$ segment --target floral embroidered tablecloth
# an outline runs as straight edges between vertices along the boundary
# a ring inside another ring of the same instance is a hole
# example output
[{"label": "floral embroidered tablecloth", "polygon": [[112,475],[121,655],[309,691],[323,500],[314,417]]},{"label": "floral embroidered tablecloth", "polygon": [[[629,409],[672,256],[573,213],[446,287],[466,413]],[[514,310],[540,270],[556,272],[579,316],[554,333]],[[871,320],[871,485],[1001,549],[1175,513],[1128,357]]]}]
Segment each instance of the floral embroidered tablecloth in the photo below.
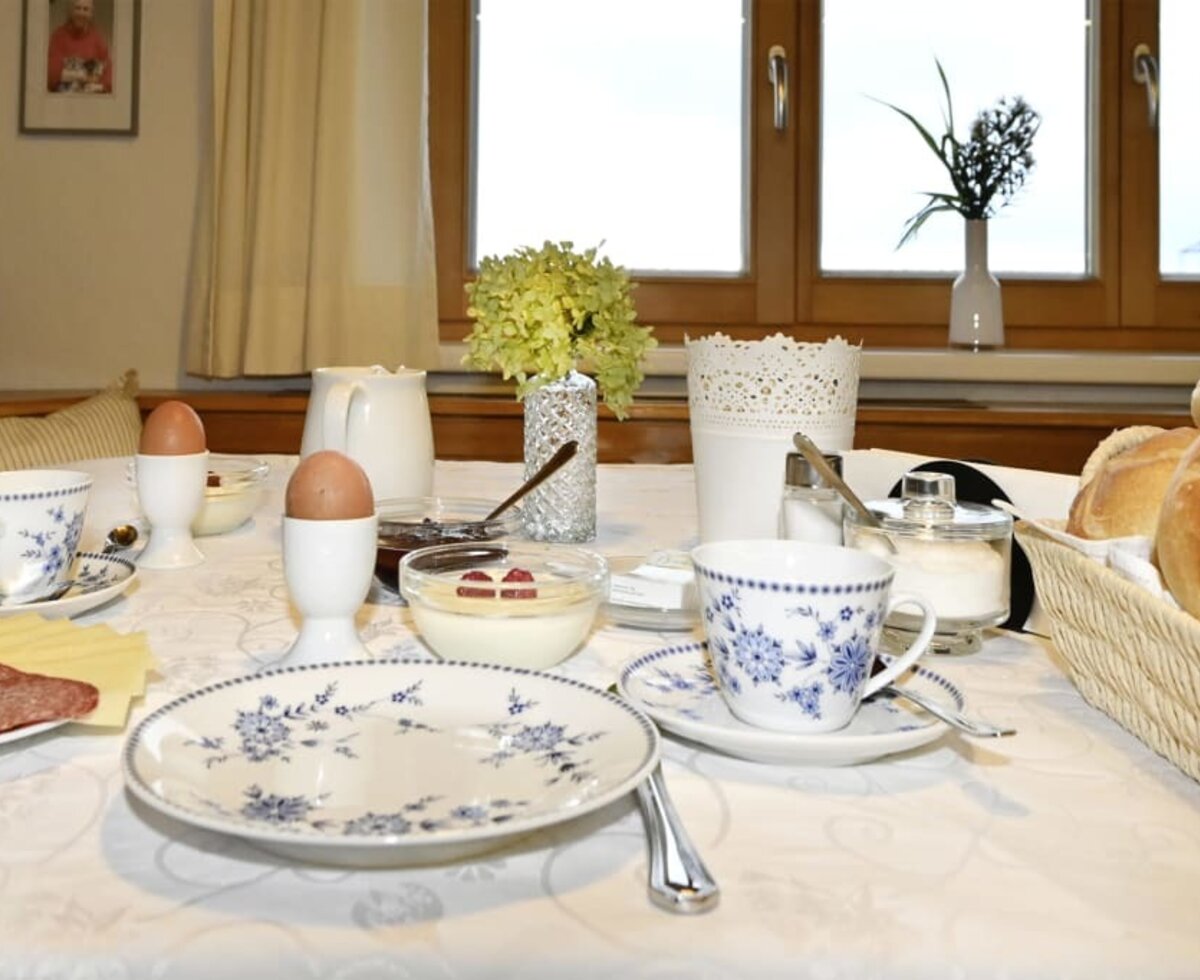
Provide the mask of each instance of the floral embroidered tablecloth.
[{"label": "floral embroidered tablecloth", "polygon": [[[908,754],[849,768],[767,766],[726,757],[699,745],[664,737],[664,770],[677,808],[723,890],[720,906],[697,919],[670,916],[647,901],[645,835],[632,797],[485,855],[455,864],[374,871],[305,866],[257,850],[243,841],[168,821],[133,800],[124,789],[118,761],[125,735],[97,735],[71,726],[0,746],[0,978],[285,977],[301,978],[705,977],[1188,977],[1200,972],[1200,787],[1079,698],[1045,639],[997,633],[978,654],[931,664],[966,693],[969,710],[1018,728],[1018,736],[990,743],[952,735]],[[186,691],[278,663],[298,629],[287,599],[279,553],[282,491],[295,460],[272,456],[269,493],[252,522],[231,534],[199,540],[207,562],[181,571],[143,571],[130,593],[78,620],[146,633],[160,669],[131,722]],[[697,524],[690,466],[601,466],[597,549],[615,557],[692,545]],[[604,688],[629,658],[681,640],[680,636],[600,623],[584,648],[557,671]],[[81,546],[97,547],[106,528],[135,514],[123,459],[81,463],[96,478]],[[405,609],[383,593],[373,593],[357,624],[375,655],[427,655]],[[500,499],[520,481],[517,464],[437,463],[437,492]]]}]

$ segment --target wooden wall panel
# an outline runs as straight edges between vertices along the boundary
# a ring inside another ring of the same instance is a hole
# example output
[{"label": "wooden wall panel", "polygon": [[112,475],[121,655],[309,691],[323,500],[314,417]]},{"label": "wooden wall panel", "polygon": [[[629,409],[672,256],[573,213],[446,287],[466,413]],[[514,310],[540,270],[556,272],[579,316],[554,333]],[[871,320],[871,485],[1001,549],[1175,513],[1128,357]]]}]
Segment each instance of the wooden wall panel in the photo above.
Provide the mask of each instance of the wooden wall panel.
[{"label": "wooden wall panel", "polygon": [[[1035,406],[980,407],[964,405],[863,402],[858,411],[855,445],[860,448],[883,448],[951,458],[987,460],[998,464],[1077,474],[1094,446],[1115,428],[1131,425],[1179,426],[1191,423],[1186,412],[1147,412],[1136,409]],[[204,420],[210,448],[221,453],[298,453],[308,398],[305,392],[242,393],[149,392],[139,396],[144,415],[167,398],[180,398],[192,404]],[[430,395],[430,406],[437,458],[515,461],[522,459],[522,407],[511,397]],[[601,407],[598,434],[598,454],[601,462],[654,463],[690,462],[691,448],[685,400],[643,400],[633,406],[630,417],[622,423]],[[0,415],[43,415],[74,402],[86,393],[0,393]]]}]

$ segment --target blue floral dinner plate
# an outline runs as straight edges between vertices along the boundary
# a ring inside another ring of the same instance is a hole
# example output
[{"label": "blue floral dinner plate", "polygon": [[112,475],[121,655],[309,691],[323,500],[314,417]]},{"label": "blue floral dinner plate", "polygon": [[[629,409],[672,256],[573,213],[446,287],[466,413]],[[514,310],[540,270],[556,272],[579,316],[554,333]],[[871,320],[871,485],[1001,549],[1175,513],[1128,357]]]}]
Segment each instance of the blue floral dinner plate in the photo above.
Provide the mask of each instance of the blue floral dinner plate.
[{"label": "blue floral dinner plate", "polygon": [[122,757],[127,788],[145,804],[186,823],[250,840],[270,850],[307,862],[359,866],[386,866],[454,860],[503,843],[509,838],[586,814],[633,790],[658,761],[659,739],[654,723],[624,700],[574,680],[516,668],[472,663],[390,660],[300,666],[224,681],[186,695],[152,712],[129,736]]},{"label": "blue floral dinner plate", "polygon": [[[618,678],[618,689],[628,700],[645,711],[664,729],[730,755],[765,763],[822,766],[856,765],[922,746],[940,738],[949,729],[944,723],[903,701],[880,700],[863,703],[846,729],[820,734],[797,734],[772,731],[751,726],[732,715],[718,691],[704,642],[673,645],[635,658],[623,665]],[[933,671],[919,665],[900,683],[963,709],[966,700],[954,684]]]}]

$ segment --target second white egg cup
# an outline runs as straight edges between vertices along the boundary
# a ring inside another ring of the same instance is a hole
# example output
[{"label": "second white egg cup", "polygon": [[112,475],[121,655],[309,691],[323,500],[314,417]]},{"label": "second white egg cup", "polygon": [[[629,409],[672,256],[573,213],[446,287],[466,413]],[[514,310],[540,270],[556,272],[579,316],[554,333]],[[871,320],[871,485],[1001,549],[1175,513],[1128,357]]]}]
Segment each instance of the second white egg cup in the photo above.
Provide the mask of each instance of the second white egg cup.
[{"label": "second white egg cup", "polygon": [[150,526],[150,537],[137,562],[140,567],[150,569],[184,568],[202,563],[206,558],[193,541],[191,525],[203,506],[207,481],[209,452],[204,452],[183,455],[158,455],[136,454],[135,459],[137,492],[141,508]]},{"label": "second white egg cup", "polygon": [[301,629],[285,660],[287,666],[318,664],[369,657],[369,653],[359,637],[355,625],[355,616],[368,595],[374,569],[377,538],[377,516],[341,520],[315,520],[284,517],[282,523],[283,562],[285,579],[292,601],[302,617]]}]

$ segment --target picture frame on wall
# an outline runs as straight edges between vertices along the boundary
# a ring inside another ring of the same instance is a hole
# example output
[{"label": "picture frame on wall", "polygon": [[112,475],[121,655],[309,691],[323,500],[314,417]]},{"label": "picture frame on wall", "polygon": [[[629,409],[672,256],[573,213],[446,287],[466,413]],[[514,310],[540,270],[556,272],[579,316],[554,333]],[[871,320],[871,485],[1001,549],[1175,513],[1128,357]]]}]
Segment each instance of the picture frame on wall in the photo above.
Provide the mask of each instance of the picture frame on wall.
[{"label": "picture frame on wall", "polygon": [[19,108],[19,131],[24,134],[73,135],[136,135],[138,130],[141,0],[23,0]]}]

